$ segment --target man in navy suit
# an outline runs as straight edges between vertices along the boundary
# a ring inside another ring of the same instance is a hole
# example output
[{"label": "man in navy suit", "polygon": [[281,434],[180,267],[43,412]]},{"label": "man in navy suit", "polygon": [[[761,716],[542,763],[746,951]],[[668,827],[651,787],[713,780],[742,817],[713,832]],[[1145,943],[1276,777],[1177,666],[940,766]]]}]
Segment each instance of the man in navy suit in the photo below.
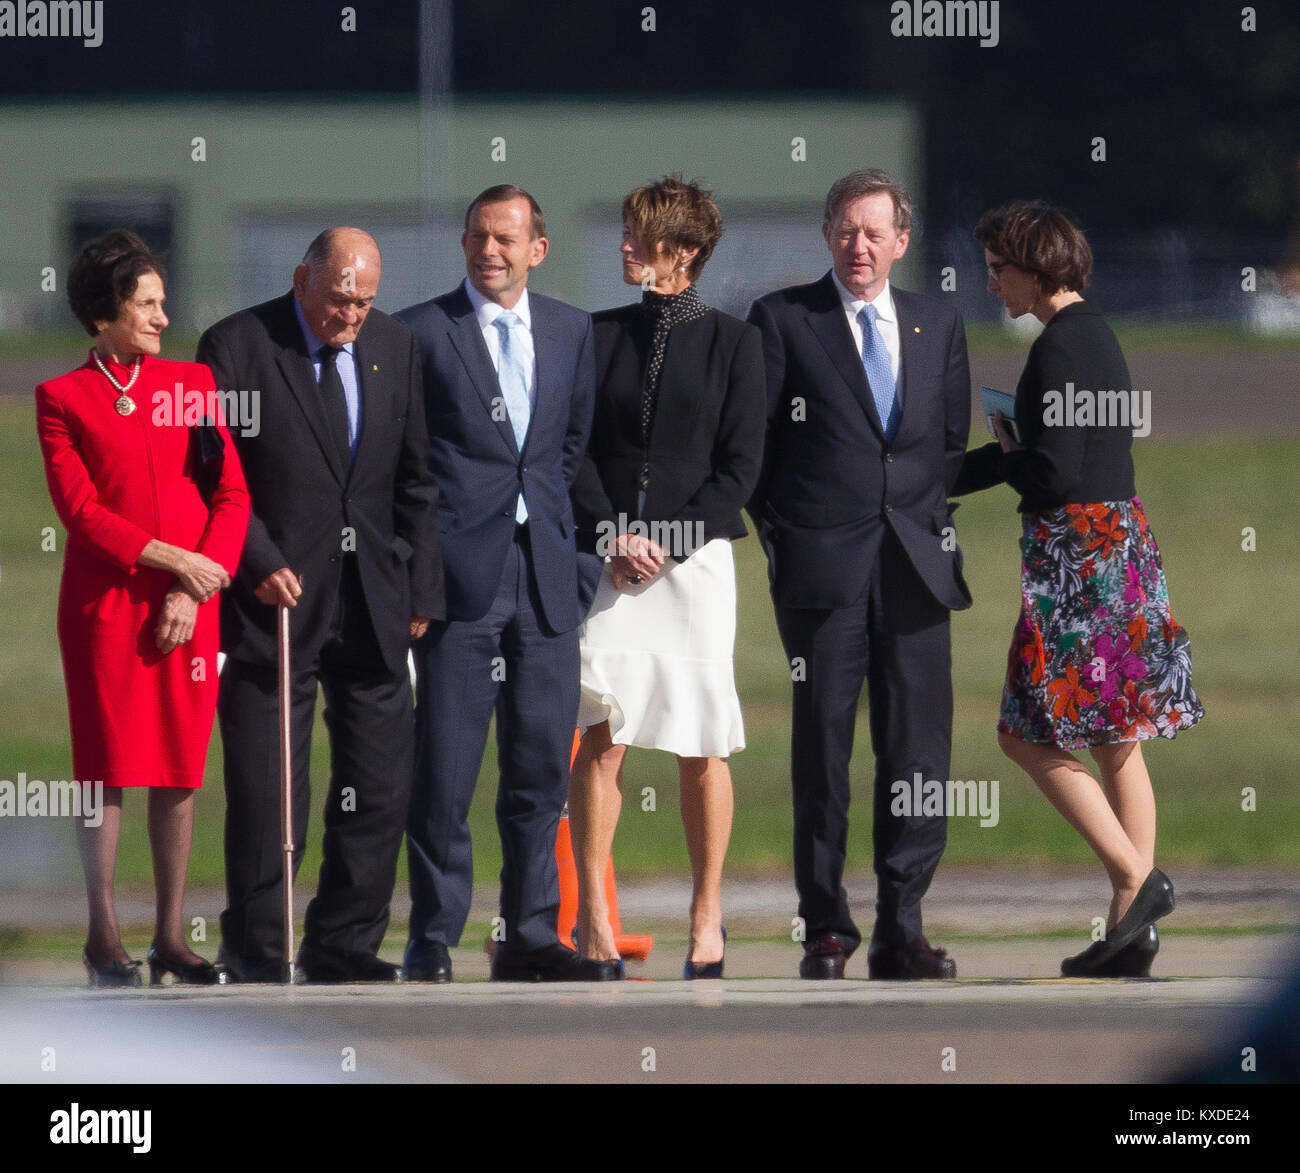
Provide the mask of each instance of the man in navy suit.
[{"label": "man in navy suit", "polygon": [[964,330],[959,314],[943,302],[890,287],[889,272],[910,241],[910,200],[904,188],[884,172],[864,169],[835,182],[827,197],[822,230],[832,257],[833,269],[816,283],[785,289],[756,300],[748,317],[762,332],[768,385],[768,432],[760,483],[750,504],[768,559],[777,623],[794,679],[792,745],[796,885],[805,931],[801,977],[842,978],[846,960],[861,942],[842,883],[847,838],[850,764],[858,699],[865,680],[875,758],[873,839],[877,880],[876,920],[868,955],[868,973],[875,978],[953,977],[956,965],[923,936],[920,905],[947,842],[945,815],[890,811],[894,782],[948,778],[952,712],[949,611],[970,606],[946,497],[963,459],[970,419],[970,386]]},{"label": "man in navy suit", "polygon": [[527,191],[504,184],[482,192],[468,208],[462,240],[468,276],[456,290],[397,314],[421,343],[432,469],[438,484],[448,615],[417,646],[417,752],[407,832],[412,905],[406,965],[411,980],[448,981],[451,977],[450,948],[458,944],[468,914],[473,876],[468,814],[493,711],[497,717],[500,777],[496,809],[503,854],[500,913],[492,966],[493,980],[606,980],[620,975],[615,964],[582,958],[557,941],[559,895],[554,841],[569,782],[569,756],[579,697],[578,627],[584,618],[570,492],[585,454],[594,408],[595,384],[592,325],[588,313],[527,291],[527,280],[549,251],[541,211]]}]

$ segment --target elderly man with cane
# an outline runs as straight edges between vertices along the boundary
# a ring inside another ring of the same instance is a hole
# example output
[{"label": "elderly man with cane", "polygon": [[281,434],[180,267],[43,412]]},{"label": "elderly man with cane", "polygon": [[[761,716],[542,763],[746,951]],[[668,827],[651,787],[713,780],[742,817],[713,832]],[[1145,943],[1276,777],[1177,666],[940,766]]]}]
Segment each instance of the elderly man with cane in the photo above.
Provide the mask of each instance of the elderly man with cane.
[{"label": "elderly man with cane", "polygon": [[[235,981],[279,981],[287,966],[279,785],[282,766],[291,761],[292,792],[288,810],[295,871],[305,842],[309,797],[308,764],[318,685],[324,692],[332,760],[318,893],[307,909],[298,965],[306,982],[401,981],[402,970],[376,957],[386,927],[412,771],[413,709],[406,660],[409,643],[444,613],[437,527],[437,488],[429,469],[418,349],[408,328],[371,307],[382,275],[379,249],[370,235],[356,228],[334,228],[315,238],[294,274],[291,292],[216,323],[201,339],[197,357],[213,369],[219,387],[260,397],[260,431],[235,436],[254,510],[240,573],[223,603],[223,643],[227,656],[217,707],[225,750],[227,907],[222,916],[222,959]],[[281,747],[277,661],[280,642],[293,656],[286,678],[290,744]],[[277,639],[277,607],[290,612],[288,641]]]}]

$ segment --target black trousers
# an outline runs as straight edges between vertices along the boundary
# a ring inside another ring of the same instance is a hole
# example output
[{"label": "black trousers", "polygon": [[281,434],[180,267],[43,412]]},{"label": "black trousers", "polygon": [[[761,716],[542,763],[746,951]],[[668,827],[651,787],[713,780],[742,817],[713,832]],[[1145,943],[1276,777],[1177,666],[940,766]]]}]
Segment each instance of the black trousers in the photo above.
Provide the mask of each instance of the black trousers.
[{"label": "black trousers", "polygon": [[[386,929],[408,799],[413,751],[413,703],[407,670],[395,675],[385,666],[369,618],[354,558],[346,558],[331,633],[314,661],[292,663],[293,814],[296,876],[308,832],[310,750],[318,686],[324,691],[331,760],[330,784],[324,812],[323,858],[317,893],[306,909],[304,945],[323,952],[341,955],[376,952]],[[227,907],[222,916],[222,958],[236,968],[259,976],[273,976],[282,963],[280,795],[277,665],[228,660],[222,673],[217,707],[224,746],[227,807],[225,835]]]},{"label": "black trousers", "polygon": [[951,748],[952,697],[949,612],[930,593],[892,532],[886,536],[877,565],[858,602],[849,608],[822,610],[776,607],[776,621],[793,674],[792,761],[795,879],[808,940],[821,933],[838,933],[852,949],[861,942],[843,885],[850,798],[850,768],[858,703],[864,680],[868,689],[869,721],[874,756],[873,841],[877,896],[873,942],[888,946],[904,943],[922,935],[921,900],[928,888],[946,843],[946,816],[894,816],[890,809],[892,784],[921,772],[923,779],[947,780]]},{"label": "black trousers", "polygon": [[468,818],[492,717],[496,713],[499,770],[496,817],[502,848],[500,950],[523,953],[556,944],[559,900],[555,847],[558,820],[567,797],[571,747],[578,706],[580,667],[577,631],[552,633],[542,619],[526,530],[519,531],[509,551],[497,596],[482,620],[435,623],[417,646],[416,768],[408,821],[408,859],[412,901],[407,961],[416,965],[426,956],[428,943],[457,946],[469,911],[473,883],[473,860]]}]

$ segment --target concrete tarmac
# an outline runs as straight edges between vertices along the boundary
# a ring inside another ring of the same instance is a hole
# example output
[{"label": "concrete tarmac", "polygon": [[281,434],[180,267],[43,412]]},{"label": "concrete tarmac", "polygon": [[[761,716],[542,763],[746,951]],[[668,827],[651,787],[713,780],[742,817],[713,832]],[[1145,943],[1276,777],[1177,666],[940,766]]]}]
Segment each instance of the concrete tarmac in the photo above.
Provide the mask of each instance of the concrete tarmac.
[{"label": "concrete tarmac", "polygon": [[[1262,1013],[1300,964],[1294,937],[1278,930],[1295,920],[1295,885],[1282,872],[1181,871],[1175,878],[1180,906],[1165,923],[1153,981],[1082,981],[1059,978],[1059,960],[1087,944],[1087,912],[1104,909],[1104,881],[1090,872],[1040,875],[995,869],[953,869],[940,875],[927,902],[927,933],[956,957],[959,978],[951,982],[867,982],[865,950],[853,956],[845,982],[803,982],[795,976],[801,949],[790,937],[792,894],[786,881],[729,882],[726,980],[682,982],[688,889],[676,881],[620,888],[623,928],[657,935],[648,961],[629,964],[629,982],[601,984],[525,985],[490,983],[481,938],[452,951],[457,981],[445,986],[241,986],[88,992],[76,959],[8,961],[0,972],[0,1080],[23,1082],[614,1082],[1117,1083],[1158,1081],[1197,1062],[1237,1063],[1244,1037],[1266,1057],[1276,1042]],[[78,902],[45,897],[41,922],[80,923]],[[29,924],[40,907],[7,900],[3,920]],[[149,909],[148,893],[132,893],[122,900],[128,922]],[[384,953],[399,957],[403,925],[398,915]],[[480,893],[474,915],[491,914],[491,893]],[[57,1054],[56,1070],[41,1070],[41,1055]],[[850,889],[860,893],[870,877],[856,876]]]}]

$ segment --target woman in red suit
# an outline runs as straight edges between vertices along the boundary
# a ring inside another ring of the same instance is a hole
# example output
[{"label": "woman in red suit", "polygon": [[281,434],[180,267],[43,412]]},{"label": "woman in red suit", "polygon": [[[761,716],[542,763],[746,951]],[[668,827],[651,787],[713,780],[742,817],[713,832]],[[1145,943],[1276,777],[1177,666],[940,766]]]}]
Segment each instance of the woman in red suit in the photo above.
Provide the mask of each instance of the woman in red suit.
[{"label": "woman in red suit", "polygon": [[84,956],[92,987],[140,985],[139,965],[122,948],[112,889],[125,786],[150,786],[148,815],[157,901],[155,935],[148,955],[153,983],[169,971],[182,981],[218,984],[221,971],[188,949],[182,925],[183,894],[193,828],[193,793],[201,784],[217,696],[218,592],[232,580],[249,519],[249,500],[235,449],[219,420],[206,434],[212,445],[173,408],[178,401],[216,406],[214,378],[206,365],[159,360],[161,332],[166,326],[162,266],[136,235],[118,230],[86,245],[69,269],[68,294],[73,312],[95,341],[85,365],[36,388],[37,423],[51,497],[68,534],[58,611],[58,631],[68,699],[75,776],[84,784],[103,782],[102,822],[93,828],[80,819],[77,829],[91,917]]}]

